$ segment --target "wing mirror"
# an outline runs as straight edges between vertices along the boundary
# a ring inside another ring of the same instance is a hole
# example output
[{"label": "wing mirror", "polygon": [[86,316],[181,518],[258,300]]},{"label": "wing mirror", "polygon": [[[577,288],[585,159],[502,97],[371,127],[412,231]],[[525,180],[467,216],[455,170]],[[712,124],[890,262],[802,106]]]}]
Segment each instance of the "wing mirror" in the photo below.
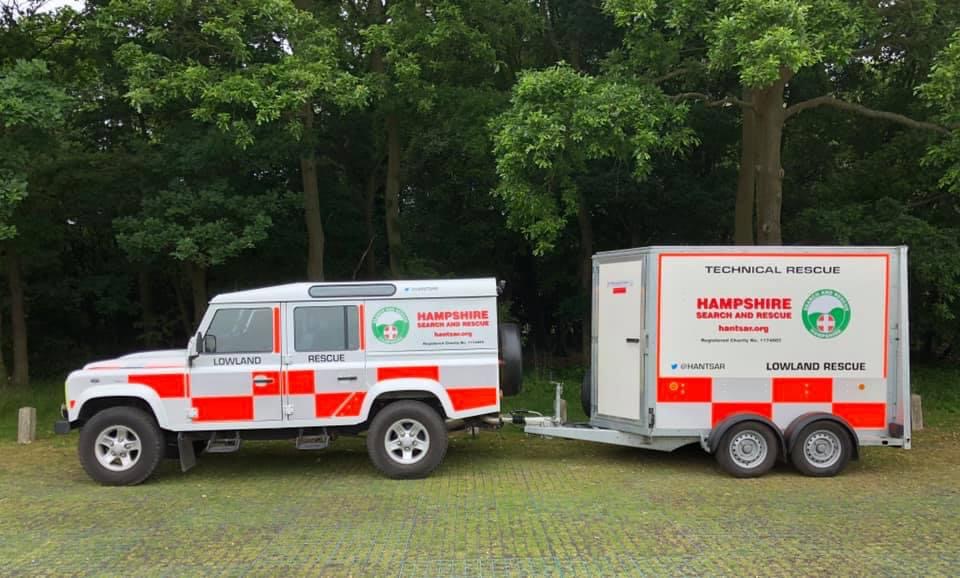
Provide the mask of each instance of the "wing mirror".
[{"label": "wing mirror", "polygon": [[217,343],[215,335],[208,334],[203,337],[202,342],[202,347],[204,352],[209,353],[216,353],[217,349]]}]

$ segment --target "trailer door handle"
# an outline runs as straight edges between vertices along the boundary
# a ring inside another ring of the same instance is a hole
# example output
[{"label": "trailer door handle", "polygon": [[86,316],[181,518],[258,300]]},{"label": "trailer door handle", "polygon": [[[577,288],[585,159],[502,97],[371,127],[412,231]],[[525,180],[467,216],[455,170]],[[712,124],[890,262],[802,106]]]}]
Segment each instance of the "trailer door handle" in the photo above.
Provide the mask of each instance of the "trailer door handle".
[{"label": "trailer door handle", "polygon": [[640,343],[640,338],[629,338],[629,337],[625,339],[627,343]]},{"label": "trailer door handle", "polygon": [[357,376],[353,375],[355,376],[341,376],[336,379],[339,381],[355,381],[357,380]]},{"label": "trailer door handle", "polygon": [[263,387],[274,382],[274,379],[269,377],[263,376],[258,376],[253,379],[254,386],[259,387]]}]

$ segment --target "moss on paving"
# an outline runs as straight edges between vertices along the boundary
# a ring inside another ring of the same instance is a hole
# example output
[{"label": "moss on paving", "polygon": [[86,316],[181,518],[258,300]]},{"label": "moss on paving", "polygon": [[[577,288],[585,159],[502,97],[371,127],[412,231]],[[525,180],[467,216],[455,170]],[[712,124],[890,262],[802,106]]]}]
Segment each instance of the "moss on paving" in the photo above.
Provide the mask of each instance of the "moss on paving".
[{"label": "moss on paving", "polygon": [[202,456],[197,469],[182,475],[174,462],[166,462],[154,478],[140,487],[105,488],[90,482],[76,460],[76,433],[64,438],[46,438],[28,447],[0,441],[0,574],[209,575],[439,576],[443,575],[574,576],[662,574],[948,575],[960,570],[960,431],[940,427],[917,434],[913,451],[872,447],[840,477],[825,480],[801,477],[785,464],[758,480],[736,480],[719,473],[712,458],[692,447],[666,454],[578,442],[527,437],[515,431],[455,437],[443,466],[426,480],[394,481],[378,476],[368,462],[361,439],[342,439],[323,452],[298,452],[283,442],[248,444],[239,454]]}]

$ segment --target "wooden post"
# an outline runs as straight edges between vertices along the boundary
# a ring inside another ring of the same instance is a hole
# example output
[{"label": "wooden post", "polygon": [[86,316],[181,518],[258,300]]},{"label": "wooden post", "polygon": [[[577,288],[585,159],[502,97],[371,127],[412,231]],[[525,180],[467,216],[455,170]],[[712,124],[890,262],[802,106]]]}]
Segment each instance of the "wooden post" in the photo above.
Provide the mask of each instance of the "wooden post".
[{"label": "wooden post", "polygon": [[36,440],[36,409],[32,407],[23,407],[19,409],[18,418],[18,434],[17,441],[21,444],[28,444]]},{"label": "wooden post", "polygon": [[921,396],[917,394],[911,394],[911,418],[912,428],[915,432],[923,429],[923,424],[922,407]]}]

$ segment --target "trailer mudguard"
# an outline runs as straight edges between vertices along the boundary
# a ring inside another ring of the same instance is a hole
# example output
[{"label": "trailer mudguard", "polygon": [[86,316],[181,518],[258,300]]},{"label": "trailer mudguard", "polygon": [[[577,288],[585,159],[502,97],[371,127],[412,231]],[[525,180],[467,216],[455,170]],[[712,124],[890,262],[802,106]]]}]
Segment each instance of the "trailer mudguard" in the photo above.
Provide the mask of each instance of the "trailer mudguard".
[{"label": "trailer mudguard", "polygon": [[786,443],[786,449],[788,453],[793,449],[796,439],[796,437],[803,428],[816,421],[832,421],[842,426],[850,436],[852,442],[853,452],[852,457],[855,461],[859,459],[859,450],[860,444],[859,439],[853,427],[843,418],[833,414],[822,412],[812,412],[803,414],[792,421],[785,431],[783,436]]},{"label": "trailer mudguard", "polygon": [[769,419],[758,414],[750,413],[738,413],[725,418],[712,429],[708,437],[707,442],[709,453],[714,454],[721,440],[726,432],[735,425],[740,423],[749,421],[762,423],[770,428],[776,436],[780,447],[780,451],[781,459],[787,455],[787,448],[783,432]]}]

